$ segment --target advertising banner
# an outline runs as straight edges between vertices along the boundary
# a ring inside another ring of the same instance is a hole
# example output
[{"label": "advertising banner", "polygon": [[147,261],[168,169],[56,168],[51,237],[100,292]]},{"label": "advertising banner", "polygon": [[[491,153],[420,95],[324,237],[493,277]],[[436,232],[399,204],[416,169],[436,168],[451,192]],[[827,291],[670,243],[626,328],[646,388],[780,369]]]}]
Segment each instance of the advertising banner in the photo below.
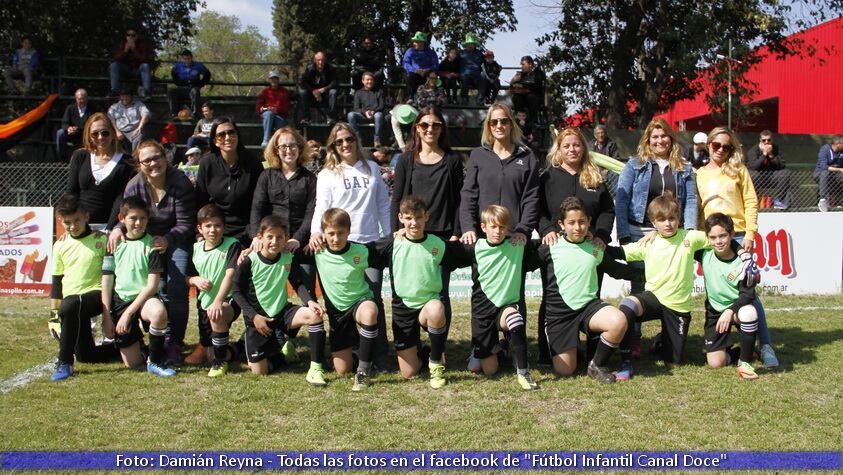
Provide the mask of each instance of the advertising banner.
[{"label": "advertising banner", "polygon": [[49,207],[0,207],[0,295],[48,296],[50,291],[52,268],[51,258],[53,231],[53,209]]}]

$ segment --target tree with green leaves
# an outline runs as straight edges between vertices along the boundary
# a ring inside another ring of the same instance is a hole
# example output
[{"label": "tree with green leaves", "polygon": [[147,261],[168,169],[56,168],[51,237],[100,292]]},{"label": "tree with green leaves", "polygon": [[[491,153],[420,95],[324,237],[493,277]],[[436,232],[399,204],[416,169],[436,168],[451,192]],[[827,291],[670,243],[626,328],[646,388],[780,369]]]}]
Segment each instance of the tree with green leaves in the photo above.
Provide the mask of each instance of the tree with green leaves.
[{"label": "tree with green leaves", "polygon": [[[774,55],[811,54],[786,35],[839,14],[843,7],[838,0],[810,0],[798,2],[783,2],[760,0],[739,0],[703,2],[696,0],[623,0],[614,2],[561,0],[551,7],[559,19],[557,29],[537,39],[538,43],[547,47],[547,52],[538,60],[548,72],[551,95],[551,112],[562,116],[571,105],[582,111],[592,109],[598,120],[614,127],[643,127],[653,116],[679,100],[694,97],[703,90],[699,79],[712,80],[714,93],[707,97],[715,110],[723,112],[725,105],[723,98],[731,86],[734,105],[741,96],[746,101],[751,99],[752,86],[742,75],[762,58],[753,47],[765,44]],[[717,55],[728,56],[728,40],[736,46],[732,54],[741,61],[718,61]],[[732,84],[725,83],[725,72],[732,67]]]}]

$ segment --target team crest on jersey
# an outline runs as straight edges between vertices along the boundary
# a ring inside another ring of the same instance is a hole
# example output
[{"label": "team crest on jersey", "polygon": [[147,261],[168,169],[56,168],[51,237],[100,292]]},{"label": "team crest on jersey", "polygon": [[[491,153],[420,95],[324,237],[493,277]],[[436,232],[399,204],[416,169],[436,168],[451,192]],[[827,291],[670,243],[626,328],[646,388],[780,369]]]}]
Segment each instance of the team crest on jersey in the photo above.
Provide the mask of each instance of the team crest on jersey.
[{"label": "team crest on jersey", "polygon": [[515,162],[519,165],[524,165],[523,159],[519,159]]},{"label": "team crest on jersey", "polygon": [[431,253],[433,257],[436,257],[439,253],[439,249],[438,247],[434,247],[431,249]]},{"label": "team crest on jersey", "polygon": [[284,267],[285,271],[290,272],[291,270],[291,264],[285,264]]},{"label": "team crest on jersey", "polygon": [[727,280],[730,281],[734,281],[736,277],[733,273],[729,273],[727,276]]},{"label": "team crest on jersey", "polygon": [[97,250],[102,249],[103,245],[102,241],[97,241],[96,240],[95,247]]},{"label": "team crest on jersey", "polygon": [[355,255],[352,260],[355,265],[359,265],[361,262],[361,258],[359,255]]},{"label": "team crest on jersey", "polygon": [[683,245],[688,248],[691,246],[690,241],[686,239],[687,240],[683,240]]}]

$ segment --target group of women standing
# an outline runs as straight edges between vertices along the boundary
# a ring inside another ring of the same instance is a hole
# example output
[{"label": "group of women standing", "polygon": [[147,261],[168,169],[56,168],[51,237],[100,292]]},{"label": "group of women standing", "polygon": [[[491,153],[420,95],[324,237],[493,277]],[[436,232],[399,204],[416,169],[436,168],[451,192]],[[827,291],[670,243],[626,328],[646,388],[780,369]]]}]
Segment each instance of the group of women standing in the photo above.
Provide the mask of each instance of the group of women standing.
[{"label": "group of women standing", "polygon": [[[740,163],[740,145],[732,132],[718,127],[708,136],[712,162],[695,174],[681,156],[675,134],[666,122],[656,119],[647,126],[638,148],[638,157],[631,159],[621,173],[615,202],[588,152],[586,137],[576,128],[565,129],[557,136],[548,155],[544,174],[533,152],[522,143],[522,134],[509,107],[500,103],[490,106],[483,124],[481,146],[473,150],[464,172],[462,160],[448,145],[446,121],[438,107],[422,107],[412,125],[408,142],[397,164],[392,197],[380,176],[378,165],[366,156],[356,133],[345,123],[337,123],[328,135],[326,164],[317,176],[304,167],[312,152],[299,132],[287,126],[276,131],[264,151],[267,168],[243,147],[236,124],[227,117],[216,118],[211,130],[211,154],[201,160],[195,188],[183,174],[167,162],[163,148],[155,140],[141,143],[131,158],[122,153],[112,122],[102,114],[92,115],[85,127],[84,147],[71,157],[68,192],[79,194],[94,223],[110,231],[109,248],[124,237],[116,218],[122,197],[137,195],[149,204],[151,212],[149,226],[155,248],[166,255],[167,271],[160,290],[170,318],[168,358],[178,361],[182,351],[188,311],[185,276],[195,233],[196,211],[206,203],[216,203],[225,213],[225,235],[237,238],[246,249],[260,250],[260,242],[254,238],[261,218],[270,214],[281,215],[289,224],[288,250],[322,245],[321,214],[330,207],[344,208],[352,218],[351,240],[365,244],[390,234],[397,229],[398,202],[409,194],[422,197],[430,208],[427,230],[445,240],[474,243],[480,235],[480,212],[491,203],[506,206],[513,215],[512,239],[526,241],[535,228],[547,242],[559,236],[558,209],[565,197],[581,197],[591,214],[591,234],[607,244],[617,215],[617,235],[621,243],[642,238],[652,227],[644,213],[650,200],[669,191],[679,200],[686,229],[697,227],[698,195],[704,215],[724,211],[734,219],[737,230],[744,233],[744,246],[751,248],[757,225],[757,205],[751,181]],[[385,322],[381,320],[374,364],[383,366],[387,350]],[[365,275],[378,300],[381,294],[382,271],[370,267]],[[450,323],[449,274],[444,269],[442,299]],[[299,265],[308,286],[315,287],[315,269]],[[539,330],[540,359],[550,363],[543,332]],[[724,197],[721,187],[727,186],[732,191]],[[538,329],[544,313],[540,311]]]}]

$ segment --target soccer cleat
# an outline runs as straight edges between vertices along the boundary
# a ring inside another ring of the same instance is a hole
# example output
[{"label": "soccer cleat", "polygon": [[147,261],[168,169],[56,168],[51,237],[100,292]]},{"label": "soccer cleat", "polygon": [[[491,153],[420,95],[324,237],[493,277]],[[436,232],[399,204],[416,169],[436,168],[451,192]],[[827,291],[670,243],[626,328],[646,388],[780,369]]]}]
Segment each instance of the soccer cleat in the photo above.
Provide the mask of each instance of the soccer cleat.
[{"label": "soccer cleat", "polygon": [[623,360],[621,363],[621,368],[615,375],[616,380],[626,381],[631,379],[633,375],[633,368],[631,360]]},{"label": "soccer cleat", "polygon": [[538,389],[538,385],[533,379],[530,373],[528,372],[522,375],[519,372],[516,376],[517,381],[521,388],[526,391],[534,390]]},{"label": "soccer cleat", "polygon": [[758,376],[754,369],[749,363],[739,360],[738,361],[736,371],[737,375],[743,379],[749,380],[753,380],[758,378]]},{"label": "soccer cleat", "polygon": [[229,367],[229,363],[226,361],[215,361],[212,366],[208,373],[208,377],[214,378],[222,376],[227,374]]},{"label": "soccer cleat", "polygon": [[184,363],[190,365],[202,365],[208,363],[207,353],[207,349],[202,343],[198,343],[192,352],[184,359]]},{"label": "soccer cleat", "polygon": [[147,372],[163,378],[175,376],[177,373],[174,369],[168,368],[165,366],[159,365],[150,361],[147,364]]},{"label": "soccer cleat", "polygon": [[56,362],[56,368],[50,379],[52,381],[60,381],[69,378],[73,373],[73,367],[72,365],[60,362]]},{"label": "soccer cleat", "polygon": [[429,363],[428,366],[430,374],[430,384],[431,388],[438,389],[444,387],[447,383],[445,376],[445,369],[444,365],[435,363]]},{"label": "soccer cleat", "polygon": [[779,362],[773,349],[771,345],[767,344],[763,344],[760,349],[760,354],[763,364],[765,368],[774,368],[779,366]]},{"label": "soccer cleat", "polygon": [[299,362],[299,357],[297,353],[295,344],[291,341],[287,340],[284,344],[281,351],[287,364],[295,364]]},{"label": "soccer cleat", "polygon": [[[602,383],[614,383],[616,380],[616,376],[611,373],[607,368],[599,366],[592,361],[590,361],[587,370],[587,376]],[[631,363],[630,366],[630,371],[629,373],[631,378]]]},{"label": "soccer cleat", "polygon": [[821,199],[820,199],[817,206],[818,206],[819,211],[824,212],[828,212],[830,208],[827,199],[823,198]]},{"label": "soccer cleat", "polygon": [[311,366],[306,376],[306,381],[310,384],[316,387],[325,387],[327,384],[324,377],[324,369],[320,366]]},{"label": "soccer cleat", "polygon": [[57,312],[51,312],[51,315],[48,321],[48,329],[53,338],[60,341],[61,333],[61,322]]},{"label": "soccer cleat", "polygon": [[476,358],[472,352],[468,359],[467,366],[467,370],[473,373],[480,373],[482,368],[480,359]]},{"label": "soccer cleat", "polygon": [[352,387],[352,391],[359,392],[365,390],[370,384],[370,377],[368,373],[361,371],[357,371],[354,376],[354,382]]}]

